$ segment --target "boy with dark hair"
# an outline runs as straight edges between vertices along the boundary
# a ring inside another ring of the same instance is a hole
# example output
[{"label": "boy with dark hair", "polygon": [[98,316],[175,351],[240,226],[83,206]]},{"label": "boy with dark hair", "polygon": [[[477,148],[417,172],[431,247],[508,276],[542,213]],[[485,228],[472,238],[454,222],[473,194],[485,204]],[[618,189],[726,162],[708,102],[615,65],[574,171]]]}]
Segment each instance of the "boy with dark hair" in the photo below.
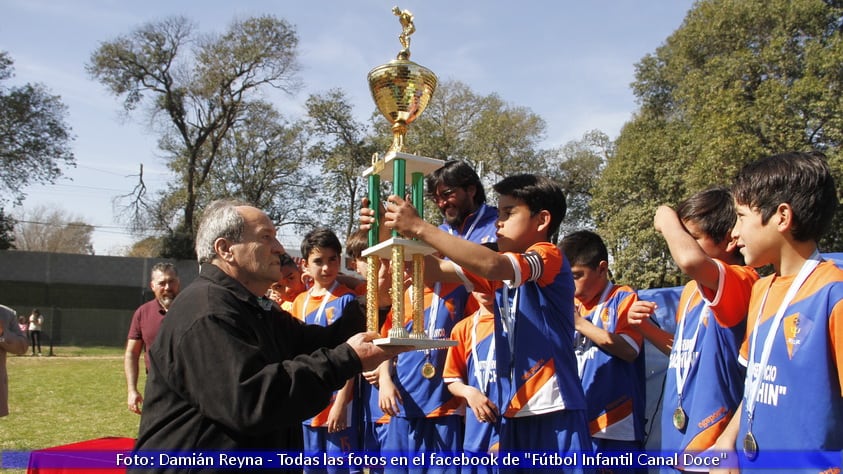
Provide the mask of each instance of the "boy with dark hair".
[{"label": "boy with dark hair", "polygon": [[282,275],[282,278],[271,286],[268,297],[274,301],[284,310],[292,313],[292,306],[296,297],[307,289],[305,284],[302,280],[302,272],[299,263],[288,254],[284,253],[279,257]]},{"label": "boy with dark hair", "polygon": [[612,284],[608,264],[608,251],[601,237],[594,232],[583,230],[566,235],[559,246],[570,263],[575,287],[575,327],[574,348],[578,364],[578,372],[588,404],[588,417],[593,449],[602,452],[617,452],[643,449],[645,418],[645,382],[644,359],[642,352],[643,336],[628,324],[628,310],[638,297],[631,287]]},{"label": "boy with dark hair", "polygon": [[[496,234],[500,253],[452,235],[424,221],[410,204],[398,196],[389,196],[383,226],[428,243],[450,260],[427,257],[424,277],[429,281],[464,281],[469,289],[496,294],[495,319],[496,363],[500,394],[498,406],[502,415],[500,451],[590,451],[585,399],[576,372],[576,360],[572,349],[574,326],[573,308],[574,288],[569,265],[561,252],[549,239],[557,230],[566,213],[565,192],[550,179],[528,174],[509,176],[493,186],[499,196],[499,215]],[[364,225],[372,223],[371,210],[364,210]]]},{"label": "boy with dark hair", "polygon": [[[456,397],[462,398],[468,406],[466,415],[462,449],[466,454],[481,456],[491,453],[497,453],[499,449],[499,438],[500,414],[496,403],[499,399],[498,392],[496,370],[494,324],[494,295],[475,292],[471,296],[476,300],[478,308],[474,313],[458,322],[451,332],[451,338],[457,342],[457,346],[449,347],[443,371],[443,378],[449,392]],[[496,467],[476,467],[462,469],[463,473],[477,474],[487,472],[496,472]],[[497,243],[482,244],[492,250],[497,250]]]},{"label": "boy with dark hair", "polygon": [[[317,228],[305,235],[301,245],[301,253],[304,260],[304,272],[312,278],[313,284],[311,288],[297,296],[293,304],[292,313],[306,323],[327,326],[335,322],[342,314],[345,307],[350,304],[358,304],[355,293],[336,280],[340,270],[342,246],[333,231],[323,228]],[[357,449],[358,439],[353,421],[352,406],[355,379],[351,378],[346,382],[345,386],[336,392],[330,403],[322,412],[303,422],[304,450],[308,454],[321,453],[336,456],[341,456]],[[328,467],[328,472],[349,472],[349,467]]]},{"label": "boy with dark hair", "polygon": [[[736,411],[742,395],[744,372],[737,360],[738,349],[744,338],[746,317],[751,287],[758,277],[752,268],[744,266],[731,232],[736,216],[732,197],[726,188],[714,187],[695,194],[678,205],[676,211],[664,205],[657,209],[653,225],[664,237],[675,263],[692,281],[685,285],[679,301],[675,334],[670,334],[658,328],[647,319],[656,308],[653,302],[638,301],[630,311],[630,322],[638,327],[647,339],[670,358],[664,386],[661,422],[662,450],[672,452],[702,452],[712,447]],[[684,470],[699,470],[690,465]]]},{"label": "boy with dark hair", "polygon": [[775,274],[762,278],[753,289],[749,307],[748,335],[741,349],[741,357],[748,362],[745,391],[739,421],[739,434],[732,423],[723,443],[742,447],[741,472],[753,472],[781,465],[777,452],[789,451],[789,459],[800,459],[794,466],[812,472],[840,472],[843,446],[843,305],[843,272],[832,261],[824,261],[818,254],[818,240],[828,230],[838,202],[836,185],[824,157],[821,153],[792,152],[767,157],[746,165],[736,178],[733,187],[738,219],[733,235],[748,265],[758,267],[772,264]]}]

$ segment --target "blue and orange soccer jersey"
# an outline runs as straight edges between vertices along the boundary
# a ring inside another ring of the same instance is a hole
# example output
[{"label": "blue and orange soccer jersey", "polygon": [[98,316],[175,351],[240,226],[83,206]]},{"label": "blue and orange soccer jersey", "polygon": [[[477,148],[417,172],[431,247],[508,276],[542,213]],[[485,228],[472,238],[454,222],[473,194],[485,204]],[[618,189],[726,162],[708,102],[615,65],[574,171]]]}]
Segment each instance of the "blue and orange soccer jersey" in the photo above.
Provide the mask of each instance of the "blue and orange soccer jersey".
[{"label": "blue and orange soccer jersey", "polygon": [[[644,389],[645,382],[644,359],[640,353],[644,337],[628,324],[627,315],[630,307],[637,299],[636,293],[629,286],[620,286],[608,283],[611,287],[603,302],[598,302],[589,307],[577,300],[582,316],[598,327],[620,336],[630,344],[640,355],[631,363],[605,352],[586,338],[582,347],[577,347],[577,357],[581,366],[581,380],[588,406],[589,433],[595,438],[630,441],[643,441],[645,425],[645,407],[646,403]],[[593,314],[600,308],[600,314]]]},{"label": "blue and orange soccer jersey", "polygon": [[[495,360],[494,333],[494,314],[482,306],[474,314],[457,323],[451,333],[452,339],[457,340],[457,345],[448,349],[443,375],[445,383],[458,381],[478,389],[494,402],[498,400]],[[499,434],[495,424],[480,422],[470,410],[466,410],[463,450],[472,453],[485,453],[498,451]]]},{"label": "blue and orange soccer jersey", "polygon": [[[463,407],[460,399],[453,397],[444,384],[442,376],[447,350],[443,349],[404,352],[398,355],[393,379],[403,401],[400,413],[396,416],[410,418],[429,418],[462,414]],[[455,324],[465,316],[468,303],[470,294],[463,285],[454,283],[436,283],[433,288],[424,286],[424,331],[430,339],[448,339]],[[405,293],[405,327],[409,332],[412,327],[412,309],[411,287]],[[434,367],[435,372],[431,378],[422,377],[422,368],[429,363]],[[382,327],[382,333],[385,337],[392,326],[392,313]],[[435,321],[431,321],[431,314],[435,314]]]},{"label": "blue and orange soccer jersey", "polygon": [[509,418],[533,416],[563,410],[586,410],[586,402],[577,373],[577,366],[573,346],[574,321],[573,317],[574,285],[569,264],[560,250],[548,241],[533,244],[524,254],[504,253],[512,262],[515,278],[505,286],[502,282],[488,280],[457,268],[470,288],[486,294],[495,293],[495,326],[497,370],[500,394],[498,406],[503,416]]},{"label": "blue and orange soccer jersey", "polygon": [[[356,296],[353,291],[343,285],[337,284],[332,291],[322,296],[311,296],[309,290],[298,295],[293,303],[293,315],[308,324],[315,324],[327,327],[341,317],[344,309],[349,304],[356,304]],[[328,416],[337,392],[335,392],[329,405],[317,415],[304,421],[302,424],[313,427],[326,427]],[[348,409],[349,418],[347,422],[349,427],[352,421],[352,410]]]},{"label": "blue and orange soccer jersey", "polygon": [[[703,287],[704,296],[695,281],[689,282],[683,290],[677,309],[677,327],[666,375],[661,423],[662,450],[699,452],[710,448],[725,428],[737,408],[742,396],[744,371],[738,360],[738,350],[745,335],[746,317],[752,285],[759,277],[751,267],[728,265],[717,261],[719,269],[718,289],[715,293]],[[673,414],[680,406],[678,387],[681,378],[685,380],[682,390],[681,407],[687,418],[684,429],[680,430],[674,426]]]},{"label": "blue and orange soccer jersey", "polygon": [[498,212],[497,208],[482,204],[478,209],[467,217],[459,228],[455,228],[447,223],[443,223],[438,227],[452,235],[456,235],[466,240],[480,244],[492,243],[498,241],[496,236]]},{"label": "blue and orange soccer jersey", "polygon": [[[742,460],[742,473],[771,467],[770,457],[778,451],[789,451],[797,455],[819,451],[836,452],[834,465],[817,464],[811,472],[840,472],[840,452],[843,448],[843,333],[843,272],[830,261],[824,261],[817,266],[800,288],[783,314],[783,318],[775,331],[769,358],[757,391],[751,431],[757,442],[758,455],[755,461]],[[754,374],[759,374],[762,348],[770,331],[774,317],[794,277],[771,275],[758,281],[753,289],[748,315],[748,335],[741,348],[741,359],[749,362],[746,380],[747,392]],[[737,444],[739,449],[748,431],[746,392],[743,401],[743,412]],[[756,339],[754,352],[749,354],[752,338]],[[760,312],[760,324],[756,323]]]}]

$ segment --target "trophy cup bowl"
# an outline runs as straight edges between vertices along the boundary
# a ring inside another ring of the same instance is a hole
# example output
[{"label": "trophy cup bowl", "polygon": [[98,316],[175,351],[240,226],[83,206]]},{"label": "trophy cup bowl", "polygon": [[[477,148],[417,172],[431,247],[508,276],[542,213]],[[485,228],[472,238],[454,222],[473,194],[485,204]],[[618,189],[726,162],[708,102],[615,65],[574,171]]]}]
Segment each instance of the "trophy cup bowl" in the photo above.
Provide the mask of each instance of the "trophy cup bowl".
[{"label": "trophy cup bowl", "polygon": [[407,126],[415,120],[426,108],[435,90],[438,80],[435,74],[430,70],[410,60],[400,57],[373,69],[368,74],[368,82],[373,99],[382,115],[393,125],[393,143],[391,151],[402,151],[403,145],[403,138],[406,133]]}]

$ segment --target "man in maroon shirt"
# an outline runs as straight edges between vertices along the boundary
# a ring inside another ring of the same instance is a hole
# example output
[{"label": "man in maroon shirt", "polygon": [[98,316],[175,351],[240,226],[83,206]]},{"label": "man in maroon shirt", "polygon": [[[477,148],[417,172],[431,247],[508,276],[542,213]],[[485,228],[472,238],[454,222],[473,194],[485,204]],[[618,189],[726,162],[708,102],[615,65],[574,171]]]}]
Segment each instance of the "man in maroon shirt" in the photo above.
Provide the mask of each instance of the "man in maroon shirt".
[{"label": "man in maroon shirt", "polygon": [[138,390],[137,384],[139,371],[139,359],[141,352],[144,352],[145,367],[148,372],[149,358],[148,352],[171,303],[180,290],[180,283],[176,267],[171,263],[160,262],[154,265],[151,272],[150,287],[154,294],[155,298],[139,307],[133,315],[129,332],[124,358],[124,370],[127,382],[128,396],[128,410],[140,415],[143,397]]}]

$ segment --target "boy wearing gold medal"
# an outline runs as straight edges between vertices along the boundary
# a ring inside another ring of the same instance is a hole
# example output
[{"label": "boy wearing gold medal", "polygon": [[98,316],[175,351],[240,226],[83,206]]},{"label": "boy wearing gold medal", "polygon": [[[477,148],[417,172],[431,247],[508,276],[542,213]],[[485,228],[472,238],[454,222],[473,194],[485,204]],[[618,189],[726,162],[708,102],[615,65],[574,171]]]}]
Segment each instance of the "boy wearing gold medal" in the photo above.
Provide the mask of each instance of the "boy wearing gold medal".
[{"label": "boy wearing gold medal", "polygon": [[753,289],[749,307],[747,336],[739,354],[748,364],[745,394],[738,415],[720,441],[722,446],[738,447],[741,453],[741,472],[767,472],[770,467],[784,467],[789,472],[840,472],[843,445],[843,272],[832,261],[824,261],[818,254],[818,240],[829,228],[838,203],[836,186],[823,154],[793,152],[767,157],[746,165],[736,179],[733,187],[738,219],[733,235],[748,264],[754,266],[772,265],[775,273],[760,280]]},{"label": "boy wearing gold medal", "polygon": [[[735,241],[731,236],[736,214],[731,194],[724,188],[711,188],[698,193],[679,204],[676,210],[666,206],[659,206],[654,218],[654,226],[664,237],[673,258],[680,269],[692,279],[683,289],[677,310],[675,335],[665,332],[647,320],[656,307],[653,302],[639,301],[630,309],[630,323],[637,326],[645,337],[670,358],[663,390],[663,404],[661,420],[661,451],[699,453],[711,448],[727,425],[738,407],[742,395],[744,372],[737,360],[737,353],[745,335],[745,323],[751,288],[758,276],[752,268],[744,266]],[[684,470],[699,470],[687,465]]]},{"label": "boy wearing gold medal", "polygon": [[[426,257],[425,278],[430,281],[463,281],[471,290],[495,294],[495,334],[497,382],[500,390],[498,406],[501,414],[500,452],[548,451],[559,452],[590,451],[591,445],[585,413],[586,406],[582,388],[576,376],[576,360],[572,349],[574,328],[573,311],[574,287],[569,265],[563,254],[550,240],[557,231],[566,211],[565,194],[558,184],[544,177],[527,174],[508,176],[493,187],[498,194],[499,215],[496,224],[500,253],[454,236],[421,219],[412,205],[398,196],[389,196],[383,226],[426,242],[450,260]],[[360,227],[373,222],[372,211],[364,209]],[[575,467],[566,472],[582,472]]]}]

